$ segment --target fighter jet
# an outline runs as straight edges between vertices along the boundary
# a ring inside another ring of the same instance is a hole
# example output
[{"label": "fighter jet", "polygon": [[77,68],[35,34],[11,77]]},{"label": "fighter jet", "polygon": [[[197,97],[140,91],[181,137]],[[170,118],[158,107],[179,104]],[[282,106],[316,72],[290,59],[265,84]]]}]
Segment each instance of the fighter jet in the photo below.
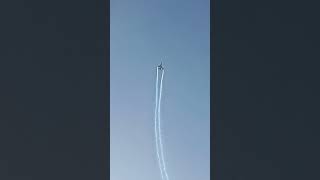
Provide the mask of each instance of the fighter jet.
[{"label": "fighter jet", "polygon": [[158,65],[158,69],[161,70],[163,70],[164,69],[162,65],[162,61],[160,65]]}]

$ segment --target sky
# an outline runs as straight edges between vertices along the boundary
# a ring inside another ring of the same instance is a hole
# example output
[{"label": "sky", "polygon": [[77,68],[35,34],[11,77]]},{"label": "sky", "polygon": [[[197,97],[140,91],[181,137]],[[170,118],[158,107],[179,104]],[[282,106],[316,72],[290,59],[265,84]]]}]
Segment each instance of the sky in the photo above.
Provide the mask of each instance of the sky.
[{"label": "sky", "polygon": [[196,179],[209,180],[210,176],[210,71],[210,33],[209,0],[139,0],[135,1],[127,0],[110,0],[110,114],[110,174],[111,180],[128,180],[132,179],[147,180],[160,180],[161,176],[157,161],[154,134],[154,117],[156,67],[161,61],[161,57],[168,56],[163,62],[166,72],[164,77],[162,107],[162,128],[165,159],[169,178],[173,180],[192,180]]}]

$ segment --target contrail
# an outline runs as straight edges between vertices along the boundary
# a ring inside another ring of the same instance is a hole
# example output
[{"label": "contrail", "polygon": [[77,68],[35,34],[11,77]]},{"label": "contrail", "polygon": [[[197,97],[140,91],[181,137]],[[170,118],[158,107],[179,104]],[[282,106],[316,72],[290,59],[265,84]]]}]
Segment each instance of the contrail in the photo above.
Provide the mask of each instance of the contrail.
[{"label": "contrail", "polygon": [[156,145],[156,149],[158,160],[160,170],[161,174],[161,176],[162,180],[163,180],[164,176],[163,178],[162,166],[159,153],[158,137],[157,126],[157,117],[158,101],[158,82],[159,76],[158,78],[159,71],[158,73],[158,69],[157,67],[156,80],[156,100],[155,113],[154,117],[155,115],[155,135]]},{"label": "contrail", "polygon": [[[160,108],[162,93],[162,87],[164,74],[164,70],[163,68],[162,72],[160,84],[159,100],[158,103],[158,124],[159,138],[160,146],[161,158],[163,167],[163,171],[166,177],[166,180],[169,180],[168,175],[167,173],[164,159],[163,150],[161,130],[161,123],[160,112]],[[157,71],[158,73],[158,70]]]}]

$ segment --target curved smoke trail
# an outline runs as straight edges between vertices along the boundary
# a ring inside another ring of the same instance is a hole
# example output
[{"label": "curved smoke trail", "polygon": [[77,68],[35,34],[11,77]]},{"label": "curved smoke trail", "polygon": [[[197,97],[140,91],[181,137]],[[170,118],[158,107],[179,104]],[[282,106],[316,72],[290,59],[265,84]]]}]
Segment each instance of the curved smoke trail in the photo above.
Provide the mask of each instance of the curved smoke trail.
[{"label": "curved smoke trail", "polygon": [[156,80],[156,100],[155,113],[154,117],[155,115],[155,131],[156,149],[158,160],[160,170],[161,174],[161,178],[163,179],[162,165],[161,162],[159,152],[158,138],[157,125],[157,117],[158,101],[158,77],[159,71],[158,73],[158,69],[157,67]]},{"label": "curved smoke trail", "polygon": [[159,101],[158,102],[158,124],[159,138],[160,146],[161,158],[163,167],[163,171],[166,177],[166,180],[169,180],[168,175],[166,169],[164,158],[163,152],[163,148],[161,134],[161,123],[160,112],[160,108],[162,93],[162,87],[164,74],[164,70],[163,68],[160,82],[160,83]]}]

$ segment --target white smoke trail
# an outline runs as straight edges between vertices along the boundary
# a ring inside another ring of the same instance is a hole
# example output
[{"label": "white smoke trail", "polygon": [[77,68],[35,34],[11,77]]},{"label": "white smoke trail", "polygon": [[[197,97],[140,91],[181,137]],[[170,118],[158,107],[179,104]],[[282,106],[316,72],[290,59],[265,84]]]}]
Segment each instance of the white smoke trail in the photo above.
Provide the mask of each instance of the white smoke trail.
[{"label": "white smoke trail", "polygon": [[155,132],[156,148],[157,155],[160,171],[162,180],[163,180],[164,176],[163,178],[162,164],[160,158],[159,150],[158,139],[157,124],[157,117],[158,101],[158,82],[159,76],[158,78],[159,71],[158,73],[158,69],[157,67],[156,82],[156,100],[155,113],[154,117],[155,115]]},{"label": "white smoke trail", "polygon": [[161,130],[161,123],[160,112],[160,108],[162,93],[162,87],[164,74],[164,70],[163,68],[160,82],[160,88],[158,104],[158,124],[159,138],[160,146],[161,158],[163,167],[163,171],[166,177],[166,180],[169,180],[168,175],[166,169],[164,157],[163,152],[162,138],[160,137],[162,137]]}]

